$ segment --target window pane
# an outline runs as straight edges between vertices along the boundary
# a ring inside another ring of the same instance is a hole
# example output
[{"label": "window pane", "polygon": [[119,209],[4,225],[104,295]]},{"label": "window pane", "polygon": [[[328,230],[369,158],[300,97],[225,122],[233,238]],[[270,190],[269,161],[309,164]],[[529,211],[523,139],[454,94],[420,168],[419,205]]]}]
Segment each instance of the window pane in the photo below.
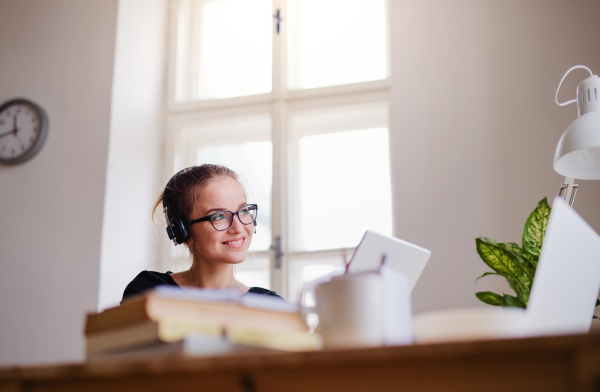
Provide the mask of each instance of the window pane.
[{"label": "window pane", "polygon": [[272,0],[188,0],[182,1],[178,21],[178,48],[177,61],[186,63],[187,67],[183,68],[178,63],[177,71],[186,75],[178,75],[177,89],[186,91],[177,91],[176,96],[179,101],[194,100],[208,100],[267,93],[271,91],[272,51]]},{"label": "window pane", "polygon": [[197,164],[209,163],[227,166],[238,173],[247,193],[249,203],[258,204],[257,231],[253,238],[250,250],[267,250],[271,243],[271,200],[272,178],[272,143],[267,141],[232,144],[212,145],[198,148]]},{"label": "window pane", "polygon": [[298,249],[303,250],[315,250],[357,246],[366,230],[371,229],[387,235],[392,235],[391,186],[390,182],[388,132],[387,128],[370,129],[340,132],[301,137],[299,144],[299,202],[295,208],[299,209],[300,228]]},{"label": "window pane", "polygon": [[303,89],[368,81],[383,79],[387,77],[387,21],[385,0],[287,0],[288,28],[288,89]]},{"label": "window pane", "polygon": [[244,284],[249,287],[260,287],[270,289],[270,261],[268,257],[256,257],[251,254],[249,254],[246,260],[242,263],[235,266],[234,271],[235,278]]}]

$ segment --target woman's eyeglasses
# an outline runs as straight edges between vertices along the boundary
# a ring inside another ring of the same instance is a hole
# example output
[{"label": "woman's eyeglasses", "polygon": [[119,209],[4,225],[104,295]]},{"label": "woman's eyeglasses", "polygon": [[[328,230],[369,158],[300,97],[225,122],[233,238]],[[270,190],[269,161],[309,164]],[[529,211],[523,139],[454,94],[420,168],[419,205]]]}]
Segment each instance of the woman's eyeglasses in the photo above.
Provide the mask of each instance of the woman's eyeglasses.
[{"label": "woman's eyeglasses", "polygon": [[245,225],[255,223],[257,216],[257,210],[258,208],[256,204],[249,204],[240,208],[237,212],[226,211],[219,211],[198,219],[192,220],[189,225],[201,222],[210,221],[213,227],[218,231],[223,231],[229,229],[233,223],[233,218],[236,214],[241,223]]}]

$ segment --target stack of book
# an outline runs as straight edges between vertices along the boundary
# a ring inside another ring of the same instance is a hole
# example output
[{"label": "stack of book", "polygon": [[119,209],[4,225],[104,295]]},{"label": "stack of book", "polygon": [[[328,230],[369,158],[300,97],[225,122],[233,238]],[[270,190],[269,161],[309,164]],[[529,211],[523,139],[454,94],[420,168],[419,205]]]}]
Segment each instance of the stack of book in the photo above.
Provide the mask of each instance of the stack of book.
[{"label": "stack of book", "polygon": [[234,292],[224,291],[184,290],[163,286],[138,297],[123,302],[120,306],[87,315],[85,330],[87,341],[87,355],[89,359],[119,356],[158,355],[163,354],[210,355],[244,351],[302,351],[319,349],[320,339],[311,333],[296,307],[288,304],[280,299],[256,294],[240,295]]}]

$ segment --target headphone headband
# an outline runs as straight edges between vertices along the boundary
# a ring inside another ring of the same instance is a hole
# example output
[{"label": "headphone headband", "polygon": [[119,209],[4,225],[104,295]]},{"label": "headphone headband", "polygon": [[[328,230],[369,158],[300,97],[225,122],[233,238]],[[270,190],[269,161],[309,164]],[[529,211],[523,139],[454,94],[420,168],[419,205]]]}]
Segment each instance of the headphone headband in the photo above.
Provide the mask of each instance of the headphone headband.
[{"label": "headphone headband", "polygon": [[179,175],[192,169],[193,168],[189,167],[184,169],[183,169],[173,175],[166,185],[163,194],[163,209],[167,207],[167,200],[166,202],[169,192],[169,188],[173,182]]}]

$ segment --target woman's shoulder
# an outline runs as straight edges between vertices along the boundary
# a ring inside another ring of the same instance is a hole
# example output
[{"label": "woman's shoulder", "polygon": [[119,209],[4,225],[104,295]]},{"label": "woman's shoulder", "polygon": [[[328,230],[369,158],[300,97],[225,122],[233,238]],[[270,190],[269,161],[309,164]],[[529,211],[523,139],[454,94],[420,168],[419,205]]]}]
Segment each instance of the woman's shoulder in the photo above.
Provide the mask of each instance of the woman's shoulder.
[{"label": "woman's shoulder", "polygon": [[154,271],[148,271],[146,270],[139,273],[127,286],[123,294],[123,300],[132,296],[142,293],[160,285],[166,285],[179,287],[179,285],[175,282],[171,276],[172,272],[168,270],[166,273],[162,273]]},{"label": "woman's shoulder", "polygon": [[272,296],[283,299],[284,301],[284,298],[280,296],[274,291],[260,287],[250,287],[250,288],[247,293],[252,293],[265,295]]}]

